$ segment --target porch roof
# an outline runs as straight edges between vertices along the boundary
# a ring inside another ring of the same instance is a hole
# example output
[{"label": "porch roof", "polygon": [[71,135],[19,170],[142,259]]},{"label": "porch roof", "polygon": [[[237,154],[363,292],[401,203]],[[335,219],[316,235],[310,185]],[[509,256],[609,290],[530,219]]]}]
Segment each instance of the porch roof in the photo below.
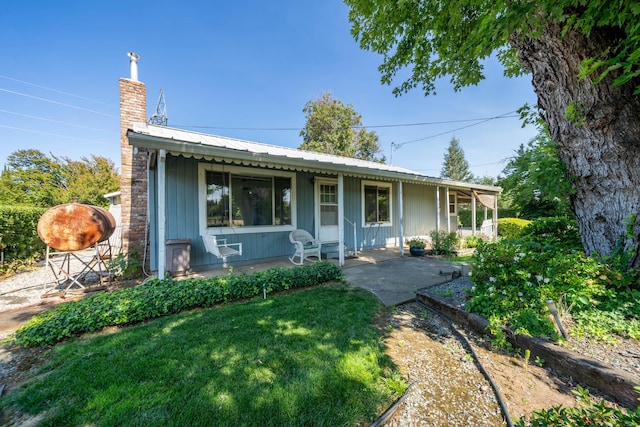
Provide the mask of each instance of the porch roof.
[{"label": "porch roof", "polygon": [[170,154],[242,165],[318,173],[341,173],[346,175],[374,179],[400,180],[404,182],[446,186],[455,189],[473,189],[498,194],[502,189],[498,187],[449,180],[429,176],[401,167],[347,157],[307,151],[255,142],[142,123],[135,123],[132,130],[128,131],[127,136],[131,145],[145,148],[166,150]]}]

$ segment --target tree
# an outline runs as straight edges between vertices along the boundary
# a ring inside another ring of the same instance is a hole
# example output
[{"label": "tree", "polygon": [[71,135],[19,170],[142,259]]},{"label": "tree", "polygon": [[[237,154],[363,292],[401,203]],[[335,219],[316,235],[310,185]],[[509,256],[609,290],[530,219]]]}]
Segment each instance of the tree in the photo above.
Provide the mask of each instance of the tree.
[{"label": "tree", "polygon": [[60,204],[75,201],[82,203],[100,206],[105,206],[109,203],[102,195],[119,189],[119,176],[112,161],[103,157],[93,155],[89,158],[83,158],[79,161],[75,161],[68,158],[49,157],[37,150],[27,149],[13,152],[7,159],[7,164],[0,177],[0,204],[7,205],[26,205],[42,207],[50,207]]},{"label": "tree", "polygon": [[458,139],[454,137],[452,137],[448,148],[445,154],[440,177],[458,181],[470,181],[473,179],[473,175],[469,170],[469,165],[466,159],[462,148]]},{"label": "tree", "polygon": [[543,129],[537,136],[529,141],[526,148],[522,143],[513,158],[508,162],[503,171],[504,176],[500,178],[499,184],[504,190],[504,197],[510,200],[512,206],[519,211],[521,217],[528,219],[533,219],[546,216],[570,216],[569,202],[572,191],[565,166],[558,157],[557,146],[551,139],[547,131]]},{"label": "tree", "polygon": [[329,91],[316,100],[308,101],[303,110],[307,119],[306,125],[299,134],[303,137],[303,143],[298,147],[300,149],[344,156],[385,163],[385,157],[375,157],[380,151],[378,144],[378,137],[373,131],[369,132],[361,125],[361,116],[356,112],[351,104],[346,106],[339,100],[333,98]]},{"label": "tree", "polygon": [[[497,53],[508,77],[530,72],[538,101],[539,113],[548,126],[551,137],[558,145],[558,155],[573,178],[572,207],[579,225],[585,249],[588,254],[610,255],[621,237],[626,235],[626,220],[635,218],[640,208],[640,99],[640,10],[637,2],[599,0],[481,1],[414,2],[390,0],[344,0],[351,8],[349,18],[352,24],[352,33],[362,47],[383,54],[382,83],[390,84],[396,74],[408,75],[407,79],[394,89],[394,93],[400,94],[420,86],[427,95],[434,92],[436,79],[449,75],[455,91],[484,79],[482,61]],[[632,225],[632,235],[623,241],[624,250],[633,250],[630,266],[640,268],[639,243],[640,221]]]}]

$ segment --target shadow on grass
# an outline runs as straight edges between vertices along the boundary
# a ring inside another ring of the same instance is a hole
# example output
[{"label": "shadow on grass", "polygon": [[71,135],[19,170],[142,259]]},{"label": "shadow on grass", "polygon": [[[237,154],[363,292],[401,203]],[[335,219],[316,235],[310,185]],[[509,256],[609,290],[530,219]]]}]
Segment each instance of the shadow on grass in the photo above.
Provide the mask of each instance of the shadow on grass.
[{"label": "shadow on grass", "polygon": [[28,413],[44,415],[46,425],[215,425],[219,426],[258,425],[354,425],[360,422],[371,422],[402,390],[403,384],[384,352],[380,337],[373,325],[375,314],[382,308],[376,297],[362,290],[339,285],[332,285],[247,302],[161,318],[149,323],[86,339],[80,339],[54,348],[55,358],[43,370],[47,372],[2,400],[0,408],[12,407]]}]

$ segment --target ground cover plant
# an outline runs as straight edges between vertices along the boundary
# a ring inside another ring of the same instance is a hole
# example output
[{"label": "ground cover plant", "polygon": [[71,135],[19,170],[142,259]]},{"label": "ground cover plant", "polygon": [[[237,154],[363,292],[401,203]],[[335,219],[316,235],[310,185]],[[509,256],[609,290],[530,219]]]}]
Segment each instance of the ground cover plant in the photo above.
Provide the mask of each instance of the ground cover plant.
[{"label": "ground cover plant", "polygon": [[171,280],[152,280],[138,287],[123,289],[110,293],[98,293],[80,300],[61,304],[50,310],[36,316],[14,333],[16,343],[28,346],[51,345],[69,337],[87,332],[97,331],[106,327],[131,324],[198,307],[207,307],[273,292],[316,285],[341,278],[342,273],[339,267],[329,262],[319,262],[312,265],[295,268],[277,268],[251,274],[233,275],[201,279]]},{"label": "ground cover plant", "polygon": [[562,315],[571,317],[576,323],[569,333],[576,335],[585,335],[604,340],[615,341],[615,334],[640,339],[640,308],[636,302],[640,297],[640,293],[632,284],[637,276],[637,271],[624,269],[616,259],[599,259],[585,256],[580,245],[580,237],[574,222],[561,218],[538,220],[524,228],[519,237],[480,245],[475,253],[472,277],[475,285],[471,291],[467,309],[487,317],[499,340],[501,327],[507,326],[516,332],[545,338],[558,339],[558,334],[550,318],[546,300],[552,300],[561,308]]},{"label": "ground cover plant", "polygon": [[9,414],[38,417],[42,425],[90,425],[239,426],[324,425],[328,426],[368,424],[405,390],[406,386],[385,355],[381,337],[374,327],[375,316],[383,308],[375,296],[361,289],[336,283],[282,294],[173,315],[86,339],[76,339],[53,347],[51,360],[34,379],[0,401],[1,424],[7,424]]}]

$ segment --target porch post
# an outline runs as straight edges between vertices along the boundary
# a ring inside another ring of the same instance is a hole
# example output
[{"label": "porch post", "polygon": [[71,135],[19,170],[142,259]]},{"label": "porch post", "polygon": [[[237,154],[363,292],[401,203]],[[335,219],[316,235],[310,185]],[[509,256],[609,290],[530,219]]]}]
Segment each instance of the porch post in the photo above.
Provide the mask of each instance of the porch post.
[{"label": "porch post", "polygon": [[449,187],[445,187],[446,211],[447,228],[447,232],[451,233],[451,223],[450,202],[449,198],[450,196]]},{"label": "porch post", "polygon": [[476,234],[476,198],[472,191],[471,193],[471,197],[472,213],[471,219],[472,225],[471,223],[472,231],[472,235],[475,236]]},{"label": "porch post", "polygon": [[493,235],[494,240],[496,240],[498,236],[498,195],[496,192],[495,196],[494,205],[493,222],[494,222],[493,227],[494,237]]},{"label": "porch post", "polygon": [[440,186],[436,186],[436,231],[439,232],[440,230]]},{"label": "porch post", "polygon": [[343,174],[338,174],[338,230],[339,238],[338,242],[339,264],[340,266],[344,266],[345,259],[344,246],[344,183]]},{"label": "porch post", "polygon": [[403,182],[399,180],[398,195],[398,228],[399,238],[400,256],[404,256],[404,240],[403,236],[404,232],[403,229],[403,220],[404,222],[403,213]]},{"label": "porch post", "polygon": [[158,267],[157,278],[161,280],[164,279],[166,268],[166,222],[166,185],[165,181],[166,169],[166,150],[159,150],[158,158],[157,208],[158,246]]}]

